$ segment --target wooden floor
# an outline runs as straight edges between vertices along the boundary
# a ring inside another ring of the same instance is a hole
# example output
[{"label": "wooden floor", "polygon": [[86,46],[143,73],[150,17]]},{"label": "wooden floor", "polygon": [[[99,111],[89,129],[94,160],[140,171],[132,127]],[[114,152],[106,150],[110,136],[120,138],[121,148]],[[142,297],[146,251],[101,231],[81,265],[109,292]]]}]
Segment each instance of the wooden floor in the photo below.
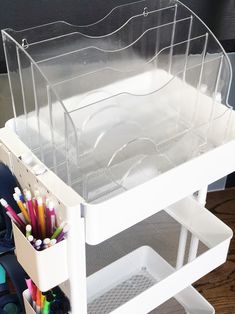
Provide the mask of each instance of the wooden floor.
[{"label": "wooden floor", "polygon": [[[227,262],[223,265],[206,276],[201,279],[194,285],[197,289],[214,307],[216,311],[216,314],[235,314],[235,237],[233,237],[231,243]],[[223,191],[211,193],[208,194],[207,203],[206,207],[211,210],[211,212],[228,225],[235,232],[235,189],[232,189]]]}]

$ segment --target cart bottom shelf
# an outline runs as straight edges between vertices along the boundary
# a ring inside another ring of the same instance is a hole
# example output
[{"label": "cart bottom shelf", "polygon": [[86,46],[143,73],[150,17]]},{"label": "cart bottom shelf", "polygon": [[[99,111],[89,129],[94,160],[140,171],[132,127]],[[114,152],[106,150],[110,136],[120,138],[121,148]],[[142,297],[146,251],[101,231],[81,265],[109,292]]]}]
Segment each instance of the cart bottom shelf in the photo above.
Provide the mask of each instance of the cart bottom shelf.
[{"label": "cart bottom shelf", "polygon": [[109,313],[111,312],[120,306],[146,290],[158,282],[148,271],[148,270],[143,267],[143,268],[122,282],[117,284],[117,285],[106,292],[92,301],[88,305],[88,314],[105,313]]},{"label": "cart bottom shelf", "polygon": [[[165,296],[160,296],[159,300],[154,287],[158,286],[158,283],[172,273],[176,270],[151,248],[146,246],[143,246],[90,276],[87,281],[88,287],[88,314],[124,313],[147,313],[167,300],[172,297],[165,292]],[[180,313],[201,314],[214,314],[214,309],[193,287],[189,286],[175,296],[176,301],[184,308]],[[162,306],[160,310],[156,309],[153,313],[162,313],[164,306]],[[173,313],[175,313],[173,308]]]},{"label": "cart bottom shelf", "polygon": [[[175,296],[175,298],[168,301],[163,304],[151,312],[150,314],[214,314],[215,312],[213,308],[194,288],[190,286]],[[120,284],[115,288],[119,291],[109,291],[100,297],[96,299],[88,305],[88,314],[94,313],[99,314],[111,313],[107,310],[113,306],[117,306],[123,303],[122,297],[126,291],[129,297],[130,295],[129,291],[127,292],[127,289]],[[25,309],[25,314],[37,314],[31,306],[29,290],[25,290],[23,294]],[[142,287],[147,289],[146,282],[149,282],[149,278],[142,274],[140,275],[144,281],[138,279],[136,283]],[[136,294],[140,290],[135,289]],[[115,293],[119,292],[119,294]],[[114,293],[116,294],[114,297]]]}]

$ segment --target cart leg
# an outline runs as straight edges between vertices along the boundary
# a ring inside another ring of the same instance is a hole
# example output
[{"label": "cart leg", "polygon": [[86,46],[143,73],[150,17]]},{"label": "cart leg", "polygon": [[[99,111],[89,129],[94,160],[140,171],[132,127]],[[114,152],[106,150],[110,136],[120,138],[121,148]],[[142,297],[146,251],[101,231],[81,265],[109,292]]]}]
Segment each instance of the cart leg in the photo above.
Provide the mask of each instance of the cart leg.
[{"label": "cart leg", "polygon": [[68,238],[68,260],[69,274],[70,288],[70,292],[71,314],[87,314],[87,297],[86,274],[86,256],[85,237],[85,233],[84,218],[81,218],[81,212],[79,207],[75,207],[73,208],[69,208],[67,212],[68,214],[69,231]]},{"label": "cart leg", "polygon": [[[198,250],[199,240],[196,236],[192,235],[190,245],[189,253],[188,258],[188,262],[190,262],[194,260],[196,258]],[[207,186],[198,191],[198,196],[197,194],[196,198],[201,205],[205,206],[207,194],[208,188]]]},{"label": "cart leg", "polygon": [[196,258],[198,250],[199,240],[197,237],[192,234],[191,238],[189,251],[188,258],[188,262],[190,262],[194,260]]},{"label": "cart leg", "polygon": [[185,254],[186,245],[187,241],[188,231],[184,226],[181,226],[181,230],[179,240],[178,254],[177,255],[176,269],[180,269],[183,266]]}]

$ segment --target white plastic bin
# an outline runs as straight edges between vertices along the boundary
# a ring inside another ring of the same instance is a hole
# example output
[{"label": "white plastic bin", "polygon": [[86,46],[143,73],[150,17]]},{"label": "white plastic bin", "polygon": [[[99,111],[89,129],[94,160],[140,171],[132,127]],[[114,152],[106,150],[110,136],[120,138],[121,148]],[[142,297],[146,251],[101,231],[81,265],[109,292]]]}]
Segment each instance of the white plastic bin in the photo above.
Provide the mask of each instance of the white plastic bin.
[{"label": "white plastic bin", "polygon": [[17,259],[21,265],[39,289],[43,292],[47,291],[63,282],[68,279],[67,246],[67,241],[66,239],[53,246],[41,251],[37,251],[29,242],[26,238],[24,234],[19,230],[17,226],[13,222],[13,230],[16,249]]}]

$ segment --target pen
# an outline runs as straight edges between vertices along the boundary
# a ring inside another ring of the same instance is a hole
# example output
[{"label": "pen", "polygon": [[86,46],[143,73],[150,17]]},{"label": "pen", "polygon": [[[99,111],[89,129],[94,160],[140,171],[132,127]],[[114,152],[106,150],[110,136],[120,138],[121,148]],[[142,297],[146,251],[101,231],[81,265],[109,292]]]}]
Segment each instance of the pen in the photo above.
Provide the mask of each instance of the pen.
[{"label": "pen", "polygon": [[64,239],[68,231],[68,225],[66,224],[63,229],[61,233],[57,236],[56,241],[57,239],[57,243]]},{"label": "pen", "polygon": [[14,188],[15,194],[17,194],[18,195],[22,203],[25,203],[24,197],[21,191],[18,187],[16,187]]},{"label": "pen", "polygon": [[43,310],[43,314],[49,314],[50,308],[50,303],[51,302],[47,301],[47,299],[45,299]]},{"label": "pen", "polygon": [[61,223],[61,224],[55,231],[51,237],[51,239],[56,239],[63,230],[64,226],[65,228],[66,223],[65,222]]},{"label": "pen", "polygon": [[10,213],[11,212],[6,211],[6,215],[10,218],[21,231],[23,230],[22,226],[20,225],[19,224],[12,216]]},{"label": "pen", "polygon": [[44,307],[45,297],[41,292],[41,312],[43,308]]},{"label": "pen", "polygon": [[67,232],[62,231],[56,239],[57,241],[57,243],[61,241],[66,237],[67,233]]},{"label": "pen", "polygon": [[6,211],[10,213],[10,214],[19,225],[23,228],[25,228],[25,224],[15,212],[11,207],[4,199],[0,199],[0,202],[2,206],[6,209]]},{"label": "pen", "polygon": [[41,292],[37,287],[36,298],[36,312],[37,314],[41,314]]},{"label": "pen", "polygon": [[49,247],[50,243],[50,239],[49,238],[45,238],[43,241],[43,249],[45,249]]},{"label": "pen", "polygon": [[46,200],[46,212],[45,216],[46,224],[46,236],[49,237],[52,235],[51,230],[51,214],[50,210],[48,206],[49,202],[50,201]]},{"label": "pen", "polygon": [[33,305],[34,311],[36,308],[36,301],[37,287],[36,286],[32,281],[31,279],[32,285],[32,291],[33,291],[32,295]]},{"label": "pen", "polygon": [[25,226],[27,227],[25,228],[26,230],[26,237],[30,236],[32,233],[32,227],[30,224]]},{"label": "pen", "polygon": [[38,232],[37,233],[37,228],[36,217],[34,212],[32,199],[31,196],[31,192],[27,190],[26,189],[25,194],[27,202],[27,204],[29,212],[30,219],[32,227],[33,233],[34,231],[35,236],[37,236]]},{"label": "pen", "polygon": [[27,286],[31,297],[32,303],[33,309],[35,305],[34,304],[34,291],[33,284],[31,279],[25,279],[26,283]]},{"label": "pen", "polygon": [[15,194],[14,192],[13,197],[21,211],[27,223],[30,223],[30,220],[27,210],[24,205],[20,199],[19,195],[16,192]]},{"label": "pen", "polygon": [[50,240],[49,248],[50,247],[56,244],[57,242],[57,240],[55,239],[54,239]]},{"label": "pen", "polygon": [[48,204],[49,211],[50,215],[49,213],[50,225],[50,231],[49,235],[51,236],[53,234],[55,226],[55,213],[54,206],[53,202],[50,201]]},{"label": "pen", "polygon": [[40,224],[41,234],[44,239],[46,236],[46,232],[45,215],[44,208],[42,198],[40,197],[37,198],[38,208],[38,216]]},{"label": "pen", "polygon": [[41,249],[42,241],[43,240],[38,239],[38,241],[37,239],[34,245],[34,246],[36,250],[40,250]]},{"label": "pen", "polygon": [[27,239],[30,243],[33,242],[34,239],[32,235],[29,235],[27,238]]}]

